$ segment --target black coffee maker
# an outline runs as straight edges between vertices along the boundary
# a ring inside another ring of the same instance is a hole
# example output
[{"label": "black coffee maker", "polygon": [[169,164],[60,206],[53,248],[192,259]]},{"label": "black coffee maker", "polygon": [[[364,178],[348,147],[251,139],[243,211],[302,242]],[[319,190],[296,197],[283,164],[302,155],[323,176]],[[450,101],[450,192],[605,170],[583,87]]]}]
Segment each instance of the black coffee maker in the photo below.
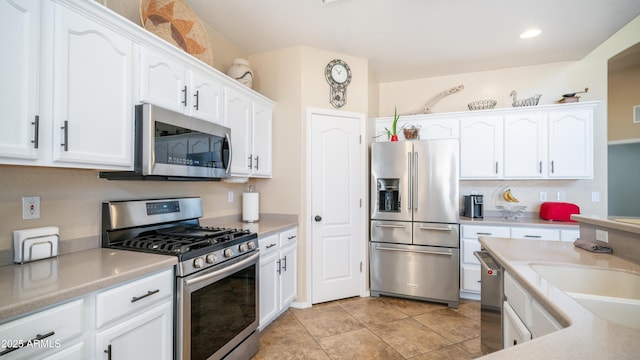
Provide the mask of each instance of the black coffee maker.
[{"label": "black coffee maker", "polygon": [[483,195],[469,195],[464,197],[464,216],[471,218],[483,218]]}]

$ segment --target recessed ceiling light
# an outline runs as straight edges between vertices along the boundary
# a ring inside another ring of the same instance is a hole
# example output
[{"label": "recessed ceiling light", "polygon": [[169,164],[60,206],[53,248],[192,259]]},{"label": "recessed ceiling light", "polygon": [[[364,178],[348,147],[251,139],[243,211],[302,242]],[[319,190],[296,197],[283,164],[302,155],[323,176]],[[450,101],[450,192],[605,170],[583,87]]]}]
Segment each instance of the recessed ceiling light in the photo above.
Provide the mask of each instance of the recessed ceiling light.
[{"label": "recessed ceiling light", "polygon": [[529,29],[521,34],[520,37],[522,39],[527,39],[535,37],[539,35],[540,35],[541,31],[540,29]]}]

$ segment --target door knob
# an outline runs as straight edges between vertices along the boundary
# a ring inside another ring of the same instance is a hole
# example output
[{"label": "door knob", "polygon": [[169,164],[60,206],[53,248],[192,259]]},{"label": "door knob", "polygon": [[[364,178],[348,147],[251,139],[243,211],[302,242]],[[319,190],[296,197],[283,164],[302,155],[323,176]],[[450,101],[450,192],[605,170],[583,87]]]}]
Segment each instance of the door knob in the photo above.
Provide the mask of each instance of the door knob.
[{"label": "door knob", "polygon": [[322,219],[322,217],[318,215],[316,215],[314,219],[315,219],[316,222],[320,222]]}]

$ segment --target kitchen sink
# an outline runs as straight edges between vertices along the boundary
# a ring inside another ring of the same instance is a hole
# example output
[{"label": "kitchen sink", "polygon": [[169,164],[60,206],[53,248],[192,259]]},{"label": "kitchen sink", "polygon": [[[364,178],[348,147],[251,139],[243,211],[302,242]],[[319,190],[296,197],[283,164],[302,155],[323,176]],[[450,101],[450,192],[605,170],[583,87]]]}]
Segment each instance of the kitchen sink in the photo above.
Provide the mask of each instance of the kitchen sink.
[{"label": "kitchen sink", "polygon": [[564,291],[578,302],[596,315],[616,323],[640,329],[640,274],[621,270],[606,269],[595,267],[545,264],[532,264],[531,268],[558,288]]}]

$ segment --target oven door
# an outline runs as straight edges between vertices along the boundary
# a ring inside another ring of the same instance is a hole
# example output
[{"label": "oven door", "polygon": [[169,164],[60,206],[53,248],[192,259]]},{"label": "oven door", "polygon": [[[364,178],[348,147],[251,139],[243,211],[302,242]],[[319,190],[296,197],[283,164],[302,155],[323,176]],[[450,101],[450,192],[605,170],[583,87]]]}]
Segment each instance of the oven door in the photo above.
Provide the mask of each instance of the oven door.
[{"label": "oven door", "polygon": [[257,352],[257,338],[256,333],[259,319],[258,306],[259,251],[255,251],[214,267],[177,280],[176,358],[197,360],[204,359],[219,359],[226,355],[248,338],[247,344],[239,349],[249,346],[247,359]]}]

